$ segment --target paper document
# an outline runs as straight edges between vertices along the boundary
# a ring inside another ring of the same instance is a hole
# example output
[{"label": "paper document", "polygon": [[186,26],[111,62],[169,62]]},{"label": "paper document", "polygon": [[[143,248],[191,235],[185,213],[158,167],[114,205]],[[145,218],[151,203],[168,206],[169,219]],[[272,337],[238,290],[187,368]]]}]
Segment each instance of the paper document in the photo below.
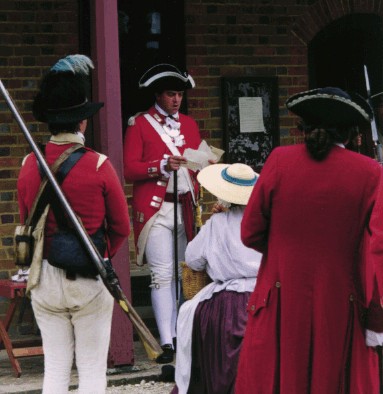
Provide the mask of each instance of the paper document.
[{"label": "paper document", "polygon": [[216,162],[219,162],[221,158],[225,152],[224,150],[217,148],[211,145],[209,146],[211,151],[214,155],[215,155],[217,159],[216,158]]},{"label": "paper document", "polygon": [[263,106],[261,97],[239,97],[239,106],[240,128],[240,133],[244,133],[265,132],[266,130],[263,121]]},{"label": "paper document", "polygon": [[223,150],[208,145],[204,139],[199,146],[197,150],[189,148],[185,149],[183,156],[187,159],[187,164],[183,165],[193,171],[197,171],[202,169],[210,164],[209,160],[216,162],[218,162],[222,156],[224,152]]}]

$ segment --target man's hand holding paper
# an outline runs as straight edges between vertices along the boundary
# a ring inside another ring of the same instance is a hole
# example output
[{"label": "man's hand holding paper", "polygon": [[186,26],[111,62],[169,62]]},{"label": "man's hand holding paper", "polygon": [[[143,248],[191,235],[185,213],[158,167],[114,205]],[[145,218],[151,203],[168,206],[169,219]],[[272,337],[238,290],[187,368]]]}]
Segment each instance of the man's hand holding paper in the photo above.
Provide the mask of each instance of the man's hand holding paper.
[{"label": "man's hand holding paper", "polygon": [[211,164],[217,163],[221,158],[224,152],[223,150],[208,145],[204,139],[199,146],[198,150],[187,148],[184,152],[183,156],[187,161],[187,163],[181,163],[181,165],[186,167],[193,171],[198,171]]}]

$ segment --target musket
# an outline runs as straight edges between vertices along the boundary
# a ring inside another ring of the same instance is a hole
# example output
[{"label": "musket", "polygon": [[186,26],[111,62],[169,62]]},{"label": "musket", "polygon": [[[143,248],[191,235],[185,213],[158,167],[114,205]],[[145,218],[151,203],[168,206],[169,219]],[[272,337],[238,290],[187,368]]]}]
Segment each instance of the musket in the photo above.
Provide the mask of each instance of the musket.
[{"label": "musket", "polygon": [[[377,160],[381,165],[383,162],[382,148],[378,137],[378,133],[376,124],[376,120],[375,116],[374,111],[373,111],[373,115],[371,121],[371,127],[372,137],[374,145],[374,152],[375,160]],[[366,85],[367,95],[367,100],[370,104],[372,111],[373,109],[371,92],[370,88],[370,85],[368,73],[366,64],[365,66],[364,64],[364,73]]]},{"label": "musket", "polygon": [[8,106],[34,153],[43,171],[69,219],[78,235],[105,285],[120,306],[133,324],[146,351],[149,359],[154,360],[163,352],[158,343],[128,300],[122,289],[118,278],[109,259],[104,259],[100,254],[95,246],[73,210],[48,165],[40,149],[33,139],[7,90],[0,79],[0,90]]},{"label": "musket", "polygon": [[174,220],[173,239],[173,243],[174,253],[173,251],[174,259],[175,282],[176,300],[176,305],[177,311],[179,306],[179,281],[178,274],[179,276],[178,263],[178,171],[174,169],[173,173],[174,181],[173,197],[174,209]]}]

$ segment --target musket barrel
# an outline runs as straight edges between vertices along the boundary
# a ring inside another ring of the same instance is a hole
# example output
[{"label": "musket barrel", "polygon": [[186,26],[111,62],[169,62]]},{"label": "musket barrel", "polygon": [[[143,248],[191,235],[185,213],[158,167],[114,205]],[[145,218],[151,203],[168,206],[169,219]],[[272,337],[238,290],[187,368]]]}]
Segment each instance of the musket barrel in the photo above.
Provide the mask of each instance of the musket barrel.
[{"label": "musket barrel", "polygon": [[364,65],[364,70],[366,85],[366,87],[368,98],[370,98],[370,86],[368,74],[367,67],[368,66]]}]

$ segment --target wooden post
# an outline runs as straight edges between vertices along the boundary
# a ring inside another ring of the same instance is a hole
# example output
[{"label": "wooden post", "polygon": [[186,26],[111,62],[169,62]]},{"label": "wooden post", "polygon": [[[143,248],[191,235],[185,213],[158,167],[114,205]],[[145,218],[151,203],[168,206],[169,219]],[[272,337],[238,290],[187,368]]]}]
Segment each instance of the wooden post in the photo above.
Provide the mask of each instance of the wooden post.
[{"label": "wooden post", "polygon": [[[122,185],[124,185],[123,174],[123,151],[122,147],[123,139],[120,91],[119,50],[118,35],[118,23],[117,0],[102,0],[92,2],[91,11],[91,57],[95,64],[95,71],[93,75],[93,100],[102,101],[106,104],[94,118],[95,142],[98,150],[107,155],[114,166],[121,180]],[[115,306],[113,315],[111,339],[108,362],[109,367],[134,363],[133,346],[133,330],[131,322],[119,307]],[[113,265],[120,280],[121,286],[127,297],[131,302],[130,270],[128,240],[113,259]]]}]

